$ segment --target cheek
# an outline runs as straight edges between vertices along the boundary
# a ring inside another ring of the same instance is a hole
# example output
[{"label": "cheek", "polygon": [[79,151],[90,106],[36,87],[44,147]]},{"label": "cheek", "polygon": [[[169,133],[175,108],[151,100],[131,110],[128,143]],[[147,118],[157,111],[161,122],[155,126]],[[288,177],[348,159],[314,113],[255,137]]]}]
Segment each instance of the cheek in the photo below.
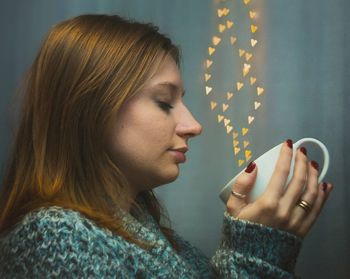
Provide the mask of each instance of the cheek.
[{"label": "cheek", "polygon": [[169,140],[169,136],[164,127],[158,122],[150,121],[146,118],[138,118],[136,122],[134,119],[129,119],[128,123],[120,125],[114,129],[114,135],[112,138],[112,143],[114,152],[117,156],[117,154],[131,157],[134,159],[142,159],[144,160],[151,156],[158,154],[161,149],[166,145]]},{"label": "cheek", "polygon": [[172,144],[172,140],[174,136],[175,132],[175,128],[174,121],[172,121],[170,117],[161,117],[156,120],[152,121],[147,132],[146,130],[144,134],[149,133],[149,137],[158,145],[167,145]]},{"label": "cheek", "polygon": [[147,125],[139,126],[137,130],[133,132],[133,136],[136,141],[138,141],[141,146],[143,146],[145,152],[149,151],[156,151],[157,148],[162,149],[172,143],[171,142],[172,134],[171,125],[165,122],[159,121],[152,121],[147,123]]},{"label": "cheek", "polygon": [[124,154],[128,154],[134,157],[146,159],[150,157],[156,156],[171,146],[175,130],[175,126],[174,122],[170,116],[166,114],[158,108],[151,102],[137,102],[126,107],[121,111],[120,118],[116,120],[119,122],[113,127],[111,143],[113,147],[114,153]]}]

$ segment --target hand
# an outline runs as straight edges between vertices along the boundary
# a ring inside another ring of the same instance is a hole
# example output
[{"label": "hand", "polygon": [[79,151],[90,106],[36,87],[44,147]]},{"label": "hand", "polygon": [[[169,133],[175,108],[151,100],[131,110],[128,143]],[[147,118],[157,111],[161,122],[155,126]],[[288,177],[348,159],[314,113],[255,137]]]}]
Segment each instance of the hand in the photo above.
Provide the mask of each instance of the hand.
[{"label": "hand", "polygon": [[[303,238],[310,229],[320,213],[327,198],[334,186],[326,182],[318,184],[318,166],[316,162],[312,161],[308,161],[305,148],[299,148],[297,151],[294,168],[294,174],[289,184],[285,187],[289,173],[293,152],[292,143],[289,139],[282,146],[278,160],[274,171],[265,191],[256,201],[249,203],[247,197],[237,196],[231,195],[227,203],[227,211],[233,216],[237,218],[246,220],[289,232]],[[252,188],[258,171],[254,163],[251,163],[246,170],[236,180],[232,188],[236,192],[247,196]],[[301,200],[306,201],[311,207],[310,209],[297,205]]]}]

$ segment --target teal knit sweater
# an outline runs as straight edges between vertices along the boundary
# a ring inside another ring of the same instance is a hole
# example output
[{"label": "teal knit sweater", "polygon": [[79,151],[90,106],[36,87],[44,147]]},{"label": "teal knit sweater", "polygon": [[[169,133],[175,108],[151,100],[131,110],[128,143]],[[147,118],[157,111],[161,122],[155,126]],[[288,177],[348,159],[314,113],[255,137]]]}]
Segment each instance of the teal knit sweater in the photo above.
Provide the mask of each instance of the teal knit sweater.
[{"label": "teal knit sweater", "polygon": [[214,255],[210,260],[202,252],[176,234],[176,238],[181,248],[181,252],[176,252],[161,232],[153,218],[147,212],[137,220],[127,213],[123,213],[123,217],[127,224],[128,229],[137,234],[139,238],[155,244],[153,248],[148,251],[144,250],[106,229],[100,227],[78,212],[60,207],[40,208],[28,214],[8,233],[0,238],[0,278],[294,278],[293,274],[296,260],[302,241],[291,234],[256,224],[235,219],[225,212],[224,217],[222,241]]}]

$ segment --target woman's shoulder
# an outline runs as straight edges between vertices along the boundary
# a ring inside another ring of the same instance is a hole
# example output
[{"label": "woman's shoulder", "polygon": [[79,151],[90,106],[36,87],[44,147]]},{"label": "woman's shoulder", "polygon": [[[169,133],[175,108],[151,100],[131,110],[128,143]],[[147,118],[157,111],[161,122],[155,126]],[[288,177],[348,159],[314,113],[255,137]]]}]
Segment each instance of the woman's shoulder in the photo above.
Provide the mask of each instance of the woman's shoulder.
[{"label": "woman's shoulder", "polygon": [[127,242],[117,235],[108,230],[98,226],[92,221],[79,212],[69,209],[54,206],[54,207],[41,208],[29,213],[10,231],[5,235],[0,238],[0,278],[29,277],[42,278],[57,277],[63,278],[112,277],[112,273],[123,278],[130,272],[121,265],[126,259],[128,246]]},{"label": "woman's shoulder", "polygon": [[68,229],[83,231],[86,229],[90,231],[95,228],[96,229],[96,225],[86,217],[79,212],[71,209],[67,209],[62,207],[56,206],[52,206],[46,207],[39,208],[28,213],[16,224],[8,234],[11,235],[22,232],[27,230],[33,233],[48,229],[52,230],[54,227],[58,233],[62,232]]},{"label": "woman's shoulder", "polygon": [[[5,235],[0,238],[0,278],[7,274],[19,274],[36,275],[56,271],[61,275],[66,274],[70,276],[70,272],[80,275],[84,273],[91,272],[94,274],[96,267],[101,265],[101,262],[107,261],[111,259],[122,259],[121,255],[126,248],[125,241],[108,230],[100,227],[80,213],[74,210],[53,206],[54,207],[41,208],[33,211],[25,215],[23,219]],[[116,265],[120,263],[117,260]]]},{"label": "woman's shoulder", "polygon": [[1,248],[22,247],[25,249],[32,247],[44,246],[55,243],[57,247],[63,247],[69,245],[90,245],[87,243],[94,239],[102,239],[112,237],[112,232],[98,226],[92,221],[79,212],[77,211],[56,206],[53,206],[40,208],[26,214],[13,228],[0,238],[0,244]]},{"label": "woman's shoulder", "polygon": [[37,223],[44,224],[48,222],[51,223],[67,223],[71,221],[78,221],[86,218],[80,212],[70,209],[65,208],[58,206],[51,206],[49,207],[42,207],[34,210],[26,214],[20,223],[20,224],[24,224]]}]

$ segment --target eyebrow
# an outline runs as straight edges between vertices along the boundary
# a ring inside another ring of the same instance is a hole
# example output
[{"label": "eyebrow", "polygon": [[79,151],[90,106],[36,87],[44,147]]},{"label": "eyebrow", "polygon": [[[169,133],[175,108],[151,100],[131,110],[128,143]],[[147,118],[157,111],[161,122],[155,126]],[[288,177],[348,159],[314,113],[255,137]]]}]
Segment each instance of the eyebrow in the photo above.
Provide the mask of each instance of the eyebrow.
[{"label": "eyebrow", "polygon": [[185,90],[181,89],[175,84],[171,82],[163,82],[158,84],[155,86],[160,86],[169,87],[172,94],[176,94],[177,92],[181,92],[181,96],[184,97],[185,93]]}]

